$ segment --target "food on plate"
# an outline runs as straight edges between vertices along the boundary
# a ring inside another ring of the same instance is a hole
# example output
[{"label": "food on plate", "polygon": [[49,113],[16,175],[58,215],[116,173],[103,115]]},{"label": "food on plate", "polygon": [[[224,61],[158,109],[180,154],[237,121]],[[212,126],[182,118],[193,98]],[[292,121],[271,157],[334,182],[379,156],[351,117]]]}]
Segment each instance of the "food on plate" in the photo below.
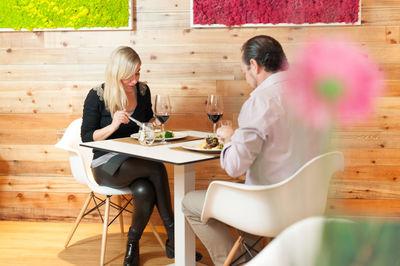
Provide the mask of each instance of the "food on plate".
[{"label": "food on plate", "polygon": [[219,142],[217,138],[213,136],[208,136],[206,139],[206,141],[200,144],[199,147],[201,149],[207,149],[218,150],[222,150],[223,146],[223,144]]},{"label": "food on plate", "polygon": [[[174,131],[168,131],[168,130],[164,132],[164,138],[173,138],[175,136],[173,132]],[[161,133],[157,135],[156,138],[162,138],[162,133]]]}]

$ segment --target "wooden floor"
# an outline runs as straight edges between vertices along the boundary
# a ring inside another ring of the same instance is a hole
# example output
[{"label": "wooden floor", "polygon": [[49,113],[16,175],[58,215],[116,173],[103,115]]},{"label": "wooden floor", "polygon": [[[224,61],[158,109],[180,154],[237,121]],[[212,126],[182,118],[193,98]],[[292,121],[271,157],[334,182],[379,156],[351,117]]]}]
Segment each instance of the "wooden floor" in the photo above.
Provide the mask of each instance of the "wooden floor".
[{"label": "wooden floor", "polygon": [[[72,227],[72,223],[23,222],[9,221],[0,221],[0,266],[19,265],[77,265],[82,266],[95,265],[99,265],[101,240],[102,224],[80,224],[72,239],[68,248],[64,249],[64,243],[69,232]],[[151,231],[146,228],[146,232],[144,233],[140,242],[140,253],[141,265],[167,265],[173,263],[174,259],[168,259],[155,238]],[[109,231],[106,254],[106,265],[122,265],[126,241],[126,235],[120,233],[118,224],[114,224],[109,227]],[[209,257],[206,251],[198,240],[197,248],[203,255],[201,262],[206,265],[212,265]],[[166,240],[166,236],[162,227],[157,227],[157,231],[159,231],[162,238]]]}]

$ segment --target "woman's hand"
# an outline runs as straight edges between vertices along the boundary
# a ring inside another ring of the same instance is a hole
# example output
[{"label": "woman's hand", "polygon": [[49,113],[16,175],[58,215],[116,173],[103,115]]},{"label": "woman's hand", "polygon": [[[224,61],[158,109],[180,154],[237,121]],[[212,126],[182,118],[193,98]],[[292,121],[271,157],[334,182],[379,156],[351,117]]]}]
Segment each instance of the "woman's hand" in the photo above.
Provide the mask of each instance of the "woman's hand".
[{"label": "woman's hand", "polygon": [[111,124],[103,128],[94,131],[93,136],[93,140],[96,141],[100,140],[104,140],[106,139],[116,131],[122,123],[125,124],[129,123],[129,113],[127,113],[125,109],[124,110],[115,112],[113,116],[113,119]]},{"label": "woman's hand", "polygon": [[124,109],[120,111],[116,111],[113,116],[113,119],[111,125],[113,127],[114,131],[118,129],[119,128],[121,124],[126,124],[130,122],[129,118],[129,113],[126,112],[126,109]]}]

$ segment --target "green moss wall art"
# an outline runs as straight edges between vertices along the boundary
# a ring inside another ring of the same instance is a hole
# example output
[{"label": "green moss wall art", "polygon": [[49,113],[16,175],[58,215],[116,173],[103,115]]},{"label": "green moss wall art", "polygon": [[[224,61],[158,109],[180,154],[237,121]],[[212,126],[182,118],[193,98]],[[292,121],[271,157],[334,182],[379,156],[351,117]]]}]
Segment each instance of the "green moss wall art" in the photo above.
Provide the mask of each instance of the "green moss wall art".
[{"label": "green moss wall art", "polygon": [[130,16],[131,11],[130,0],[0,0],[0,30],[4,31],[9,30],[73,30],[79,29],[90,30],[131,29],[132,20]]}]

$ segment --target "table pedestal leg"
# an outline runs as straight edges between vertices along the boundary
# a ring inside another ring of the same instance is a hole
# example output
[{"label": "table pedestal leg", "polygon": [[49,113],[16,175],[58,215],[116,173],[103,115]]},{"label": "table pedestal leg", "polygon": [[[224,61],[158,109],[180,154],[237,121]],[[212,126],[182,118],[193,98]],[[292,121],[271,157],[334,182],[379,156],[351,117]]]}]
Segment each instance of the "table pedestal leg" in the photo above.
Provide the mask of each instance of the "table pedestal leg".
[{"label": "table pedestal leg", "polygon": [[174,183],[175,227],[175,266],[193,266],[196,264],[195,259],[195,237],[183,213],[181,204],[182,200],[186,193],[187,193],[195,189],[195,164],[189,164],[185,165],[174,165]]}]

